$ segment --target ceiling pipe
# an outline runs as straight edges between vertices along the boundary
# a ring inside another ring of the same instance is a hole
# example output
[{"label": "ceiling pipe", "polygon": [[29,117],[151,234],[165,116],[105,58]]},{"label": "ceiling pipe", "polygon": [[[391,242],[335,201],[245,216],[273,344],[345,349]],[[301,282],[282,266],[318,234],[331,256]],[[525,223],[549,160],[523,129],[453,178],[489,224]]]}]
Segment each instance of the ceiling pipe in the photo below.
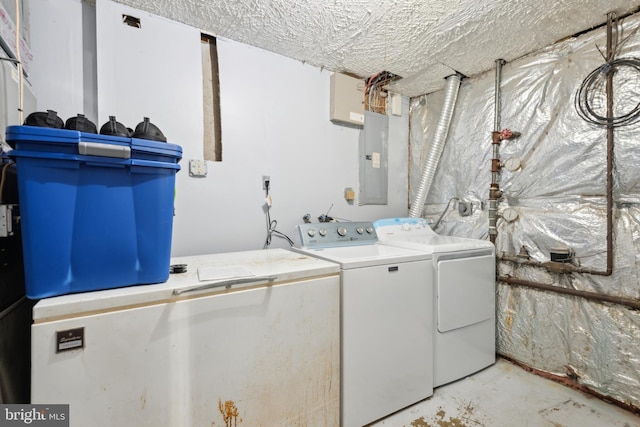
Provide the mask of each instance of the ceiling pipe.
[{"label": "ceiling pipe", "polygon": [[445,95],[442,111],[426,161],[424,166],[420,183],[408,216],[414,218],[421,217],[426,199],[432,183],[446,140],[450,126],[461,81],[461,75],[457,73],[446,77]]}]

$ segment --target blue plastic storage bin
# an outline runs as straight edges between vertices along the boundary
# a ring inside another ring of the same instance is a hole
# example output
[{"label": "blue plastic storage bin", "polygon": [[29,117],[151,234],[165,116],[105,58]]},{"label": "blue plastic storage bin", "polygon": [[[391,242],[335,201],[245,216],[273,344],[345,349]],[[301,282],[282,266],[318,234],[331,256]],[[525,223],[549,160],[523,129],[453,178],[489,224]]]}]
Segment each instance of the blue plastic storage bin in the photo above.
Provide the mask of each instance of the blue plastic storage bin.
[{"label": "blue plastic storage bin", "polygon": [[8,153],[16,161],[23,242],[26,293],[29,298],[36,299],[72,293],[163,282],[168,279],[169,272],[175,180],[183,150],[177,145],[158,142],[81,133],[76,131],[20,126],[7,127],[7,141],[16,148]]}]

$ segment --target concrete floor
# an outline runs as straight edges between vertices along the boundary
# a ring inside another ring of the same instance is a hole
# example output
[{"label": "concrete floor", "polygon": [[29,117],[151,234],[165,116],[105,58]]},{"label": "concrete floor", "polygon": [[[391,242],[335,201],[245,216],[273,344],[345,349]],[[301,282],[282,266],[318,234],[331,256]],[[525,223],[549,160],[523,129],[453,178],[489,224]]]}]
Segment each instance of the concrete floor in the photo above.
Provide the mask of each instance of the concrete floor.
[{"label": "concrete floor", "polygon": [[433,396],[373,424],[369,427],[539,427],[640,427],[640,417],[596,398],[525,371],[521,368],[500,358],[496,364],[472,376],[435,389]]}]

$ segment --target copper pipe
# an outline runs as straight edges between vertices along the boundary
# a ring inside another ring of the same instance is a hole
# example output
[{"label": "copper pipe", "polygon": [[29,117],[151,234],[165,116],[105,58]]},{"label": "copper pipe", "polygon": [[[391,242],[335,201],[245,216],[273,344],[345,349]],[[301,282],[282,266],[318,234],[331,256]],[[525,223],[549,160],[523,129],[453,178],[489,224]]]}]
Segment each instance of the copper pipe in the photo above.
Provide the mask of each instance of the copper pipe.
[{"label": "copper pipe", "polygon": [[[545,263],[533,261],[516,261],[513,256],[503,255],[501,259],[543,267],[550,271],[557,273],[581,273],[604,276],[611,276],[613,272],[613,167],[614,145],[614,127],[612,123],[613,115],[613,76],[614,70],[612,67],[606,77],[606,112],[608,122],[606,136],[606,147],[607,151],[606,168],[606,271],[578,267],[567,264],[560,266],[556,263],[551,262]],[[607,61],[612,61],[614,55],[612,42],[613,20],[614,13],[607,14],[607,28],[606,32],[607,42],[607,48],[606,55]]]},{"label": "copper pipe", "polygon": [[545,262],[532,260],[528,258],[506,254],[503,254],[497,257],[498,260],[511,262],[522,265],[526,265],[544,268],[552,273],[565,274],[574,273],[595,274],[599,274],[603,275],[605,272],[590,269],[577,266],[568,262],[548,261]]},{"label": "copper pipe", "polygon": [[514,278],[508,275],[503,276],[498,276],[497,280],[514,286],[522,286],[562,294],[576,296],[593,301],[603,303],[611,303],[627,307],[636,310],[640,310],[640,300],[635,300],[630,298],[614,296],[587,291],[568,288],[536,282]]},{"label": "copper pipe", "polygon": [[[606,86],[607,114],[607,170],[606,174],[607,220],[607,235],[606,239],[607,251],[607,263],[605,272],[592,272],[592,274],[597,274],[607,276],[611,275],[613,270],[613,154],[614,137],[613,116],[613,75],[614,71],[613,68],[607,73]],[[607,14],[607,29],[606,33],[607,41],[607,61],[613,60],[614,53],[612,43],[613,13]]]},{"label": "copper pipe", "polygon": [[[607,118],[606,147],[607,151],[606,166],[606,266],[606,270],[584,269],[579,269],[577,272],[594,275],[607,276],[611,276],[613,272],[613,167],[614,145],[613,106],[613,77],[614,69],[611,68],[606,77],[606,112]],[[607,37],[606,57],[608,62],[612,61],[614,56],[612,41],[613,21],[614,13],[608,13],[607,18],[606,39]]]},{"label": "copper pipe", "polygon": [[524,363],[503,354],[499,354],[500,357],[518,366],[527,371],[539,376],[591,395],[604,401],[615,405],[623,409],[640,416],[640,409],[634,406],[600,393],[577,381],[579,378],[570,366],[565,366],[567,369],[567,376],[562,376],[533,368]]},{"label": "copper pipe", "polygon": [[[606,113],[607,117],[606,142],[607,155],[606,162],[606,249],[606,267],[605,271],[592,269],[579,269],[581,273],[604,276],[611,276],[613,272],[613,167],[614,145],[613,106],[613,77],[614,69],[611,68],[606,77]],[[607,37],[606,57],[608,63],[614,59],[614,54],[612,42],[613,21],[614,13],[608,13],[607,18],[606,39]]]},{"label": "copper pipe", "polygon": [[500,130],[496,131],[493,131],[492,134],[492,144],[500,144],[501,142]]}]

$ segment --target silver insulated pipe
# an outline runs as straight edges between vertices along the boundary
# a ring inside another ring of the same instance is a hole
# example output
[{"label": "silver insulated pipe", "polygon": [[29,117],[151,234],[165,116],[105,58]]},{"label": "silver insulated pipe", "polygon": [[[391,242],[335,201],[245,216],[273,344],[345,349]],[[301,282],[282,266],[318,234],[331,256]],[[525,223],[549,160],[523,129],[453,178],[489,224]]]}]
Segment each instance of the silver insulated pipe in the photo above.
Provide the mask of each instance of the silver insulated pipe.
[{"label": "silver insulated pipe", "polygon": [[417,192],[410,209],[409,216],[415,218],[421,216],[427,196],[431,186],[447,137],[462,77],[458,74],[454,74],[446,78],[445,95],[442,112],[434,135],[433,141],[424,166],[420,183]]}]

